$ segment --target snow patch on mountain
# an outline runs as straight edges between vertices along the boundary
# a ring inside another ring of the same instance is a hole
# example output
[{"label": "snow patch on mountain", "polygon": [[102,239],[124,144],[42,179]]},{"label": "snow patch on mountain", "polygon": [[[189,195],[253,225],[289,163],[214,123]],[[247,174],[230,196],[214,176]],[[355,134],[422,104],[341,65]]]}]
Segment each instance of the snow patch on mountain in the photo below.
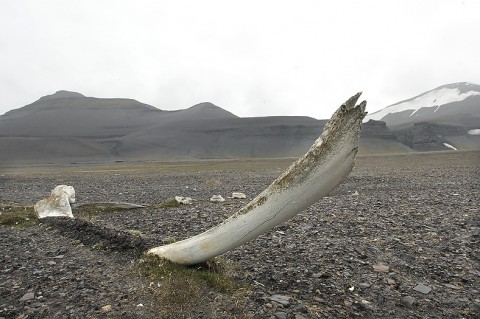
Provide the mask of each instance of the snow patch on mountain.
[{"label": "snow patch on mountain", "polygon": [[480,135],[480,129],[471,129],[473,130],[469,130],[468,133],[470,135]]},{"label": "snow patch on mountain", "polygon": [[452,145],[447,143],[443,143],[444,146],[451,149],[457,151],[455,150],[459,150],[453,146]]},{"label": "snow patch on mountain", "polygon": [[392,113],[396,113],[406,111],[412,111],[410,117],[414,115],[419,109],[438,106],[434,111],[435,113],[442,105],[450,103],[462,101],[471,96],[480,95],[480,92],[476,91],[470,91],[462,93],[458,88],[448,88],[444,87],[439,89],[428,92],[413,99],[397,103],[371,114],[366,117],[364,121],[367,121],[371,119],[376,120],[380,120],[385,116]]}]

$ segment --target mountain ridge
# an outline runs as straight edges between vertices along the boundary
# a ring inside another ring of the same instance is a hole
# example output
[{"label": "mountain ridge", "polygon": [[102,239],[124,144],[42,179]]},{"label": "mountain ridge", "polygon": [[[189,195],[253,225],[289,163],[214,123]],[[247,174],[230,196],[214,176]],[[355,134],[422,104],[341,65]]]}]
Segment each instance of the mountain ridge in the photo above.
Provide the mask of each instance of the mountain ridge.
[{"label": "mountain ridge", "polygon": [[[0,149],[9,151],[0,153],[0,162],[61,162],[157,160],[224,158],[291,157],[300,155],[306,151],[321,132],[326,121],[303,116],[240,117],[210,102],[202,102],[182,110],[166,111],[132,99],[87,97],[77,92],[60,90],[23,107],[8,112],[0,116]],[[388,114],[379,121],[371,118],[364,123],[359,148],[361,153],[385,153],[463,149],[480,149],[480,128],[478,94],[473,94],[466,98],[451,102],[440,105],[437,110],[419,105],[417,109]],[[453,90],[459,95],[476,90],[478,86],[465,82],[448,84],[394,104],[399,105],[420,99],[426,94],[443,90]],[[432,113],[439,116],[429,123],[427,115]],[[407,123],[398,122],[406,117]]]},{"label": "mountain ridge", "polygon": [[414,123],[427,122],[448,125],[456,125],[475,128],[476,124],[480,122],[480,86],[469,82],[458,82],[440,86],[408,99],[393,104],[366,116],[365,122],[371,119],[385,121],[389,127],[395,130],[413,126]]},{"label": "mountain ridge", "polygon": [[40,100],[47,100],[59,98],[69,98],[82,97],[86,97],[82,94],[77,92],[64,90],[61,90],[57,91],[53,94],[44,96],[39,99]]}]

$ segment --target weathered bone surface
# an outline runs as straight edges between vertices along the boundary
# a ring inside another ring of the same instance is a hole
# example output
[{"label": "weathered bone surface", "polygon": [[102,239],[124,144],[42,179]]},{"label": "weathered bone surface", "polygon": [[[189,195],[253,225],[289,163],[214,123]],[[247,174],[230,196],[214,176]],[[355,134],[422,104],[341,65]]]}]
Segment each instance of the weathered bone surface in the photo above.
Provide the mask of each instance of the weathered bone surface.
[{"label": "weathered bone surface", "polygon": [[192,204],[192,200],[193,201],[191,197],[185,197],[179,196],[175,196],[175,200],[178,202],[176,203],[188,205]]},{"label": "weathered bone surface", "polygon": [[232,195],[232,199],[245,199],[246,197],[247,196],[243,193],[239,192],[233,192]]},{"label": "weathered bone surface", "polygon": [[304,210],[332,191],[352,170],[358,147],[358,142],[362,121],[366,114],[365,110],[366,102],[355,105],[361,93],[358,93],[347,101],[335,112],[330,120],[326,125],[322,134],[314,143],[308,152],[293,164],[266,189],[244,207],[220,224],[200,234],[179,242],[150,249],[148,253],[158,255],[179,264],[194,264],[202,262],[235,248],[267,231]]},{"label": "weathered bone surface", "polygon": [[112,209],[125,210],[141,208],[145,208],[146,206],[144,205],[125,202],[94,202],[90,203],[72,204],[71,207],[73,211],[77,210],[81,210],[81,209],[94,207],[98,209]]},{"label": "weathered bone surface", "polygon": [[47,217],[67,217],[74,218],[70,204],[75,202],[75,191],[72,186],[62,185],[57,185],[51,192],[50,197],[41,200],[37,202],[34,206],[34,210],[36,215],[39,219]]},{"label": "weathered bone surface", "polygon": [[220,195],[213,195],[210,199],[211,202],[223,202],[226,200]]}]

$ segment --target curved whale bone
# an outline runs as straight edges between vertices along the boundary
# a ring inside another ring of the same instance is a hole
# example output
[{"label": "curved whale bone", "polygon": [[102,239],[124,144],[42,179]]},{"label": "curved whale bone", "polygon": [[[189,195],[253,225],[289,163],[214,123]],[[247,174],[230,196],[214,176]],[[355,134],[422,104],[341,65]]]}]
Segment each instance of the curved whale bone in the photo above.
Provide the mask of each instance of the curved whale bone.
[{"label": "curved whale bone", "polygon": [[149,254],[154,254],[167,259],[175,263],[188,265],[200,263],[231,250],[260,235],[304,210],[332,191],[353,169],[355,156],[358,150],[358,142],[363,118],[367,115],[365,111],[366,101],[356,105],[361,92],[347,100],[333,115],[325,126],[321,135],[314,143],[307,153],[295,162],[266,189],[250,202],[230,217],[218,225],[200,234],[181,241],[147,250]]}]

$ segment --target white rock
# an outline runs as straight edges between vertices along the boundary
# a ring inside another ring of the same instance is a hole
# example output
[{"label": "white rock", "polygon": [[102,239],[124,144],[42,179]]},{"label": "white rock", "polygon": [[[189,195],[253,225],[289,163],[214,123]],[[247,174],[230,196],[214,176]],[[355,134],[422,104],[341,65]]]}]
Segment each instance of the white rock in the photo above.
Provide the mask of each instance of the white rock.
[{"label": "white rock", "polygon": [[74,218],[70,204],[75,202],[75,191],[72,186],[62,185],[57,185],[51,192],[51,194],[48,198],[41,200],[35,204],[34,208],[37,218],[54,217],[67,217]]},{"label": "white rock", "polygon": [[101,311],[102,313],[106,313],[110,311],[111,311],[112,307],[112,305],[108,304],[109,305],[104,305],[106,306],[101,307]]},{"label": "white rock", "polygon": [[179,196],[175,196],[175,199],[178,203],[183,204],[188,204],[186,205],[192,204],[192,200],[193,201],[191,197],[185,197]]},{"label": "white rock", "polygon": [[226,200],[220,195],[213,195],[210,199],[211,202],[223,202]]},{"label": "white rock", "polygon": [[245,199],[246,197],[247,196],[243,193],[239,192],[233,192],[232,194],[232,198],[235,199]]}]

